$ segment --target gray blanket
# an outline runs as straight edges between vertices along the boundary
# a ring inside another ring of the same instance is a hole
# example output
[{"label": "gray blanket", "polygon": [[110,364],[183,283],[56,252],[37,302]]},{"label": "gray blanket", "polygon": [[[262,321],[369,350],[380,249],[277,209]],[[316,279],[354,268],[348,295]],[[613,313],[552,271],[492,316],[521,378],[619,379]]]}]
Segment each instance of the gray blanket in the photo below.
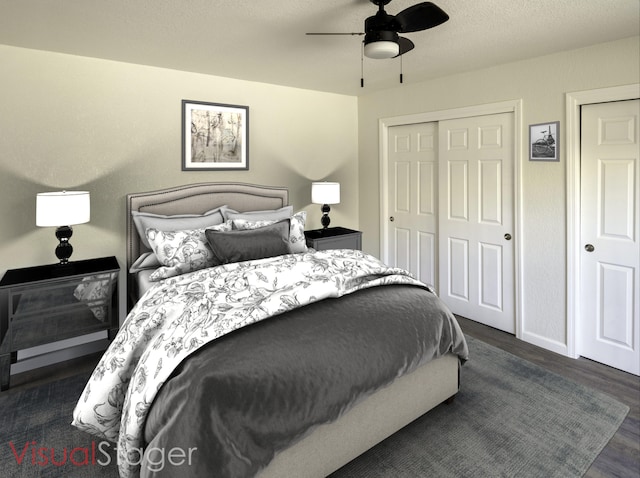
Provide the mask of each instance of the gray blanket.
[{"label": "gray blanket", "polygon": [[[389,285],[366,289],[335,299],[326,299],[243,328],[214,341],[185,359],[161,388],[150,409],[144,430],[147,452],[141,467],[141,476],[183,477],[187,476],[229,478],[253,476],[270,462],[276,452],[292,445],[317,425],[333,421],[360,400],[425,362],[451,351],[466,361],[468,350],[456,320],[436,296],[423,288],[407,285]],[[170,450],[177,450],[172,460],[169,456]]]}]

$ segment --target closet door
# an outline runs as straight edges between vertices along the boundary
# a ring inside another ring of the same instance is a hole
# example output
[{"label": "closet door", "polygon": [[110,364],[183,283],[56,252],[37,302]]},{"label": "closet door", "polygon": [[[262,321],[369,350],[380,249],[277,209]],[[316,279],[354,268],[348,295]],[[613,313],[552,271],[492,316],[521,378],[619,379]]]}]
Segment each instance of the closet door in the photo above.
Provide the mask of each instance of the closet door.
[{"label": "closet door", "polygon": [[582,106],[581,123],[581,284],[579,335],[579,354],[636,375],[640,375],[640,224],[640,162],[639,158],[640,114],[640,100],[632,100]]},{"label": "closet door", "polygon": [[388,214],[388,261],[390,265],[408,270],[424,283],[437,289],[437,180],[438,176],[437,151],[437,123],[423,123],[390,127],[388,135]]},{"label": "closet door", "polygon": [[443,121],[439,122],[439,220],[439,295],[454,313],[510,333],[515,333],[514,278],[514,201],[513,171],[514,156],[513,137],[513,113],[505,113]]}]

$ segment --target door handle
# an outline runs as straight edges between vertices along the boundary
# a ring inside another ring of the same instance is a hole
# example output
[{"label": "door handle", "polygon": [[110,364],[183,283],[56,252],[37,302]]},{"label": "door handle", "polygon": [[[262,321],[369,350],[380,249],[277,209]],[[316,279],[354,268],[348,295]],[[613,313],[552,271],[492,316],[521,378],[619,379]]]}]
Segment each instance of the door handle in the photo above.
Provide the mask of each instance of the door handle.
[{"label": "door handle", "polygon": [[396,221],[394,220],[396,219],[392,216],[388,219],[392,222]]},{"label": "door handle", "polygon": [[512,235],[508,233],[507,232],[504,236],[504,238],[505,240],[510,241],[512,239]]},{"label": "door handle", "polygon": [[591,244],[586,244],[584,247],[587,252],[593,252],[595,249],[595,247]]}]

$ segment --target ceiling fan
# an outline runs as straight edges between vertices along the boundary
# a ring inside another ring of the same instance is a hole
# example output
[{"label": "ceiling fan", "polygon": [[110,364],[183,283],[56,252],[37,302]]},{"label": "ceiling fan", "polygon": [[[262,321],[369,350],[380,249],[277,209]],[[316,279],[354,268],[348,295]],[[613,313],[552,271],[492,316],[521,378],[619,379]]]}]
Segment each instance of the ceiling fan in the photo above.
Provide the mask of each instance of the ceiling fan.
[{"label": "ceiling fan", "polygon": [[378,12],[374,15],[367,18],[364,24],[364,32],[342,33],[307,33],[307,35],[364,35],[364,55],[370,58],[379,59],[393,58],[404,54],[413,49],[415,45],[411,40],[399,36],[399,33],[407,33],[420,31],[435,27],[447,21],[450,17],[436,5],[430,2],[423,2],[407,8],[394,16],[387,13],[383,8],[392,0],[370,0],[373,4],[378,5]]}]

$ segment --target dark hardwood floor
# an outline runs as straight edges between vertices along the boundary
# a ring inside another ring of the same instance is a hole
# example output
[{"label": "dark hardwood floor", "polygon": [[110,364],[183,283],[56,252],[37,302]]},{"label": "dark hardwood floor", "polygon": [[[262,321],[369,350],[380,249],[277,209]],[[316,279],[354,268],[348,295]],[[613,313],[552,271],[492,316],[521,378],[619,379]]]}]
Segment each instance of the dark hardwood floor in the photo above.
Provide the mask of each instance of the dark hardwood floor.
[{"label": "dark hardwood floor", "polygon": [[[519,340],[512,335],[497,330],[459,316],[459,321],[464,333],[525,359],[569,379],[605,393],[630,407],[629,413],[612,439],[592,465],[585,476],[589,478],[615,477],[624,478],[640,478],[640,378],[635,376],[583,358],[575,360],[556,354]],[[58,380],[85,370],[90,371],[96,364],[101,354],[94,354],[58,364],[11,376],[11,389],[3,394],[13,392],[53,380]]]},{"label": "dark hardwood floor", "polygon": [[572,359],[527,343],[517,339],[512,335],[461,317],[457,317],[464,333],[504,350],[576,382],[605,393],[630,407],[630,411],[617,432],[594,462],[584,477],[590,478],[603,477],[640,478],[640,377],[630,374],[584,358]]}]

